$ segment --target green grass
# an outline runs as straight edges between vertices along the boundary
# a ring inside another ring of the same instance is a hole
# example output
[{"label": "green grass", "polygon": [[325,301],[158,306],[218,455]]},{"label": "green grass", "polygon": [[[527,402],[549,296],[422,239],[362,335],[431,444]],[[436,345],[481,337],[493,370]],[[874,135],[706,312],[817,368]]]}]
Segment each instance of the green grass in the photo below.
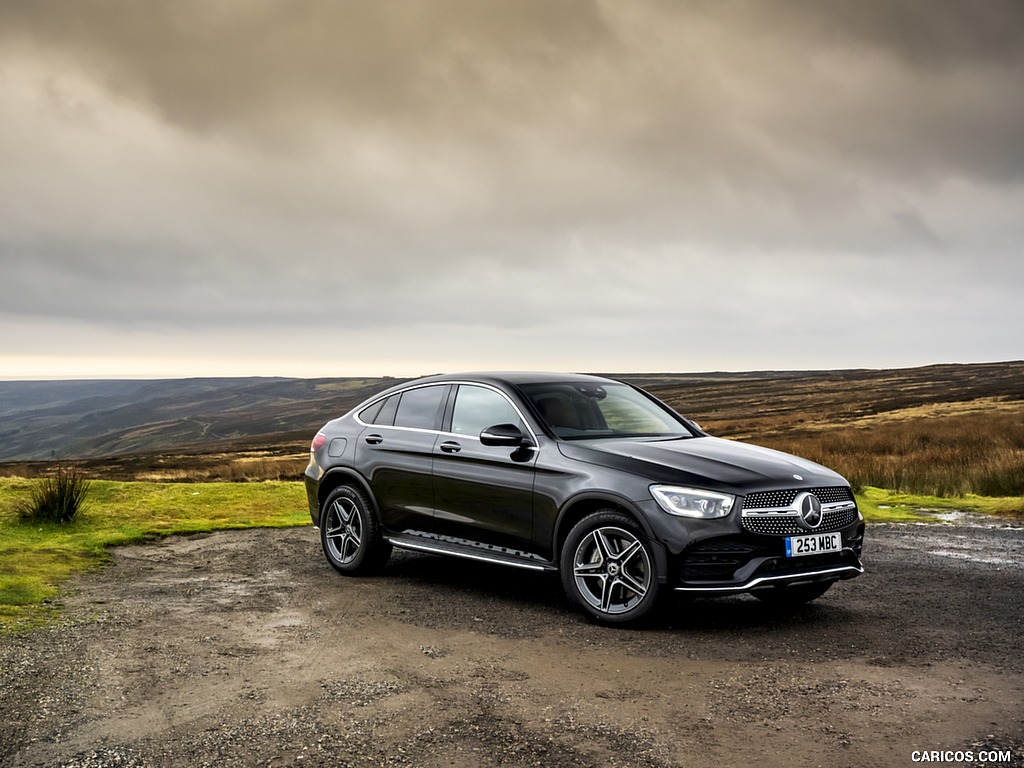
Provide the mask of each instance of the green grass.
[{"label": "green grass", "polygon": [[928,514],[929,511],[968,511],[974,513],[1020,519],[1024,514],[1024,497],[988,497],[970,495],[955,498],[909,494],[872,487],[867,487],[855,495],[858,505],[867,522],[935,522],[934,516]]},{"label": "green grass", "polygon": [[109,548],[171,534],[204,532],[227,529],[297,526],[310,523],[303,485],[297,482],[239,483],[165,483],[92,481],[87,504],[74,522],[63,524],[27,524],[18,520],[17,509],[32,493],[34,481],[0,477],[0,631],[35,625],[46,620],[61,586],[75,573],[99,566],[109,558]]}]

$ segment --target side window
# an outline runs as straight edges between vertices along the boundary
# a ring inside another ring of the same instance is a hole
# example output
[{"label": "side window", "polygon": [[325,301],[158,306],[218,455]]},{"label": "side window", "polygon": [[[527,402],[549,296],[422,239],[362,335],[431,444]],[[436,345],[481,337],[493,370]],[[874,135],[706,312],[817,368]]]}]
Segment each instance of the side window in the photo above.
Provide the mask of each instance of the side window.
[{"label": "side window", "polygon": [[380,412],[385,400],[381,400],[359,412],[358,418],[365,424],[376,424],[375,420]]},{"label": "side window", "polygon": [[443,385],[437,385],[408,390],[402,393],[393,425],[400,427],[427,429],[436,429],[438,414],[442,396],[447,388]]},{"label": "side window", "polygon": [[400,396],[397,394],[389,397],[370,406],[359,413],[359,417],[365,424],[380,425],[389,425],[393,424]]},{"label": "side window", "polygon": [[478,436],[483,429],[498,424],[510,423],[515,424],[525,431],[525,428],[517,412],[506,398],[493,390],[477,386],[459,385],[452,418],[452,433]]}]

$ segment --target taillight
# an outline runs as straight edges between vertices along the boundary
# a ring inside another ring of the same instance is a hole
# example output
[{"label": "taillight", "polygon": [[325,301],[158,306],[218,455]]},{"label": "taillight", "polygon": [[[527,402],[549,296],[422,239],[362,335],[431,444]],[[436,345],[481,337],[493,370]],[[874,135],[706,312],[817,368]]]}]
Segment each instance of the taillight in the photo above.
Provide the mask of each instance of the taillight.
[{"label": "taillight", "polygon": [[311,452],[315,452],[321,448],[327,441],[326,436],[322,433],[318,433],[313,439],[310,448]]}]

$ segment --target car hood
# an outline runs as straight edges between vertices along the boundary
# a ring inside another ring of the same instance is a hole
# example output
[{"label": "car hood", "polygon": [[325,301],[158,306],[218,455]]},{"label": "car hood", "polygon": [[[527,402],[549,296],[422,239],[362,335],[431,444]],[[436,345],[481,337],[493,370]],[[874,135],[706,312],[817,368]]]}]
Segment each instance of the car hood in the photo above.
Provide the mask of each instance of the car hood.
[{"label": "car hood", "polygon": [[759,446],[707,436],[670,440],[642,440],[618,439],[559,443],[561,452],[569,458],[615,468],[648,477],[654,482],[685,484],[740,494],[756,490],[844,485],[848,484],[840,475],[819,464],[788,454]]}]

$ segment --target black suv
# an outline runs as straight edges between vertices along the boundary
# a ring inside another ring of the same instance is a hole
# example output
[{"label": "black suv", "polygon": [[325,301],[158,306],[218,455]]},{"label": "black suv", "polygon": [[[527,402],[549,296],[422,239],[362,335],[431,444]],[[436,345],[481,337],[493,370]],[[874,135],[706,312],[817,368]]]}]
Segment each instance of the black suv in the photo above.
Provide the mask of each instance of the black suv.
[{"label": "black suv", "polygon": [[709,595],[745,592],[778,603],[802,603],[820,596],[835,582],[864,572],[860,559],[864,524],[847,481],[823,466],[773,450],[713,437],[643,390],[611,379],[580,375],[528,373],[483,373],[435,376],[401,384],[372,397],[346,415],[327,424],[314,438],[305,479],[311,516],[330,565],[343,574],[367,573],[383,567],[394,547],[467,558],[540,571],[558,571],[567,593],[593,620],[622,624],[648,615],[665,591]]}]

